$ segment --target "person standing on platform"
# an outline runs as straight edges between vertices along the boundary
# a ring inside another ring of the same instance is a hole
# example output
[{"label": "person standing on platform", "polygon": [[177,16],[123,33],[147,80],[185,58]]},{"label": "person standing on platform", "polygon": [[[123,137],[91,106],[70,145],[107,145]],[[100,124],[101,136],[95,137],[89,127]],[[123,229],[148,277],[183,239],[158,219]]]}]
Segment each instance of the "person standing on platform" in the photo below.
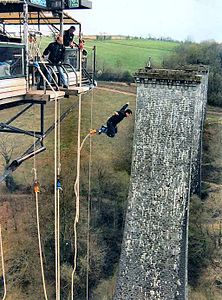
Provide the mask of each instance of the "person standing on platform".
[{"label": "person standing on platform", "polygon": [[[68,86],[68,81],[67,76],[64,71],[62,67],[62,64],[64,60],[65,54],[65,47],[63,44],[63,38],[61,35],[57,36],[57,37],[55,42],[50,43],[44,51],[43,53],[43,57],[48,59],[49,63],[51,63],[57,70],[60,76],[61,83],[62,83],[64,88],[67,88]],[[52,72],[50,68],[48,70],[48,79],[51,83],[52,79]]]},{"label": "person standing on platform", "polygon": [[78,44],[74,42],[74,33],[76,29],[75,26],[71,26],[69,29],[64,31],[63,39],[64,43],[65,48],[66,47],[70,47],[72,48],[75,47],[73,46],[78,47]]}]

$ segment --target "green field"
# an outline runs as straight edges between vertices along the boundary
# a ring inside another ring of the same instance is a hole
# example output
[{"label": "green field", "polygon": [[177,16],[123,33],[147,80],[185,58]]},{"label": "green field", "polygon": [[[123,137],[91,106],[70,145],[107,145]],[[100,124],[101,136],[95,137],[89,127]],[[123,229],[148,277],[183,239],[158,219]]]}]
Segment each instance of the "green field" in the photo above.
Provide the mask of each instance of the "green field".
[{"label": "green field", "polygon": [[[165,58],[172,54],[175,48],[181,44],[176,42],[160,41],[137,39],[133,39],[127,40],[106,40],[102,41],[96,40],[85,40],[85,47],[88,51],[89,55],[89,64],[91,64],[91,58],[92,48],[95,44],[96,50],[97,70],[105,71],[109,70],[114,71],[118,70],[119,72],[128,71],[131,73],[135,72],[138,69],[144,67],[150,57],[153,64],[160,66]],[[44,38],[42,42],[41,48],[44,49],[51,40],[50,38]]]},{"label": "green field", "polygon": [[110,68],[114,70],[134,72],[138,69],[144,67],[150,57],[153,64],[160,66],[165,58],[173,53],[174,50],[180,43],[172,42],[146,40],[134,39],[132,40],[116,40],[94,41],[86,41],[86,49],[90,48],[94,45],[96,46],[97,58],[97,70],[101,69],[102,70]]}]

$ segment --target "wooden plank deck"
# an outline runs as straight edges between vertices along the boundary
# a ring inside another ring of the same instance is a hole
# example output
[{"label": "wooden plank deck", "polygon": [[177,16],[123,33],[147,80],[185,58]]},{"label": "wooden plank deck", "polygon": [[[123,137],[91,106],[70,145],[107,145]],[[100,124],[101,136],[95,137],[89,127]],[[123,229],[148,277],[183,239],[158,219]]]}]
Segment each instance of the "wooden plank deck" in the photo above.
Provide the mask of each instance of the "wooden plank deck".
[{"label": "wooden plank deck", "polygon": [[0,79],[0,100],[2,103],[1,99],[7,100],[5,99],[19,96],[24,96],[26,93],[26,81],[24,77],[20,78]]},{"label": "wooden plank deck", "polygon": [[51,101],[55,100],[55,98],[57,94],[57,99],[60,99],[64,97],[65,96],[65,92],[63,91],[56,91],[56,95],[55,94],[54,92],[50,90],[46,90],[46,92],[45,94],[43,90],[31,90],[26,94],[25,98],[27,99],[40,100]]},{"label": "wooden plank deck", "polygon": [[47,91],[42,90],[30,89],[27,93],[26,88],[26,82],[25,77],[20,77],[22,78],[18,78],[2,79],[0,81],[0,104],[5,104],[22,100],[35,100],[54,101],[57,95],[57,99],[61,99],[68,95],[78,95],[86,92],[90,90],[89,86],[76,87],[74,80],[68,89],[62,88],[58,91],[56,91],[56,95],[52,90],[45,90]]},{"label": "wooden plank deck", "polygon": [[88,91],[89,91],[89,86],[75,87],[77,86],[69,86],[69,88],[68,89],[62,88],[60,88],[60,90],[65,91],[66,95],[78,95],[82,93],[84,93]]}]

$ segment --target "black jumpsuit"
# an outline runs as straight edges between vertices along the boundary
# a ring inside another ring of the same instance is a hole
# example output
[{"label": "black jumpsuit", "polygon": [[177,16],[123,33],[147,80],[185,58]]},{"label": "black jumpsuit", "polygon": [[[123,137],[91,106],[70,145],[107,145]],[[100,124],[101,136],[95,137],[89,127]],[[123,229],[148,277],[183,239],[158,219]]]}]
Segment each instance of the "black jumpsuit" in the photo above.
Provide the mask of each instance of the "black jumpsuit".
[{"label": "black jumpsuit", "polygon": [[112,137],[114,137],[117,132],[117,124],[121,122],[126,116],[125,111],[128,106],[128,104],[125,104],[118,112],[117,110],[117,114],[112,115],[107,121],[107,133],[106,131],[107,136]]}]

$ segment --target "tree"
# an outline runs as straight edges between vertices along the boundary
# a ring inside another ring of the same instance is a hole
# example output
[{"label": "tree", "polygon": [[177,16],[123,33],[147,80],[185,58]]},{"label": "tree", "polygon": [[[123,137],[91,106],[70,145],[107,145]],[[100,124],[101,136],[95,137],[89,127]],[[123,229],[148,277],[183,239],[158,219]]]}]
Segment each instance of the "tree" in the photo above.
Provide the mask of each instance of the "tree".
[{"label": "tree", "polygon": [[[11,160],[14,149],[14,143],[10,140],[8,135],[7,135],[0,137],[0,153],[3,158],[4,162],[4,171],[6,171],[8,165]],[[7,174],[9,175],[5,178],[5,183],[8,190],[8,191],[13,192],[17,189],[17,185],[12,175],[11,174]]]},{"label": "tree", "polygon": [[213,41],[206,41],[199,44],[198,43],[186,42],[182,44],[176,49],[175,53],[164,61],[163,66],[169,68],[180,68],[184,66],[192,64],[197,65],[201,64],[208,65],[210,69],[209,75],[208,96],[208,103],[212,105],[218,106],[222,106],[222,67],[221,69],[222,63],[222,49],[221,45]]}]

